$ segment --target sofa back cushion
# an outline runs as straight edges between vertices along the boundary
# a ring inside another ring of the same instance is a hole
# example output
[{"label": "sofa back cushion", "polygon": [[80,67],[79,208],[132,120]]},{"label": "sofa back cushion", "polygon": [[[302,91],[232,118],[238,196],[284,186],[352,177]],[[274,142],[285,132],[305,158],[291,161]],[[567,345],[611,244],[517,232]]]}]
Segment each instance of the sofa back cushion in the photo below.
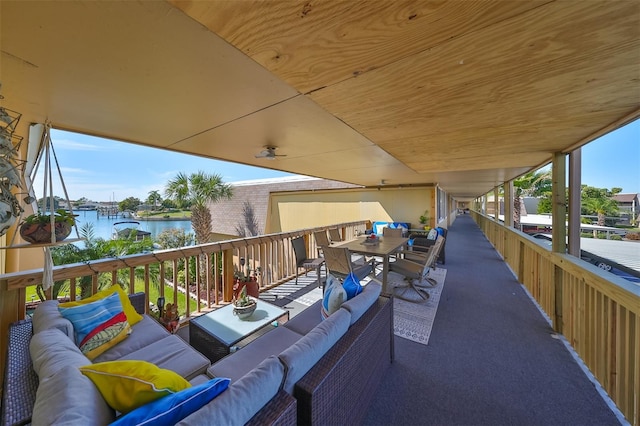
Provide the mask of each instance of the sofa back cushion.
[{"label": "sofa back cushion", "polygon": [[342,309],[345,309],[351,313],[351,321],[350,325],[354,324],[373,304],[377,300],[381,293],[381,284],[372,281],[365,285],[363,291],[355,297],[342,304]]},{"label": "sofa back cushion", "polygon": [[59,302],[56,300],[48,300],[39,304],[32,317],[33,329],[34,335],[41,331],[53,328],[57,328],[73,340],[74,336],[74,328],[70,321],[62,316],[58,309]]},{"label": "sofa back cushion", "polygon": [[350,325],[351,315],[346,309],[340,309],[317,326],[294,344],[280,353],[279,357],[285,366],[286,371],[283,389],[290,394],[293,394],[293,390],[295,383],[303,377],[318,361],[344,334],[348,329]]},{"label": "sofa back cushion", "polygon": [[76,368],[92,363],[89,359],[82,354],[80,350],[70,338],[57,328],[52,328],[33,335],[30,342],[30,354],[34,370],[38,376],[40,381],[55,374],[65,366],[72,366]]},{"label": "sofa back cushion", "polygon": [[197,426],[209,424],[232,425],[244,425],[278,393],[284,377],[284,367],[276,356],[270,356],[238,380],[231,383],[227,390],[199,410],[182,420],[178,425],[185,426]]},{"label": "sofa back cushion", "polygon": [[40,380],[33,409],[32,420],[32,425],[105,425],[111,423],[115,418],[115,411],[109,407],[90,379],[84,376],[76,366],[66,365],[60,369],[53,375]]}]

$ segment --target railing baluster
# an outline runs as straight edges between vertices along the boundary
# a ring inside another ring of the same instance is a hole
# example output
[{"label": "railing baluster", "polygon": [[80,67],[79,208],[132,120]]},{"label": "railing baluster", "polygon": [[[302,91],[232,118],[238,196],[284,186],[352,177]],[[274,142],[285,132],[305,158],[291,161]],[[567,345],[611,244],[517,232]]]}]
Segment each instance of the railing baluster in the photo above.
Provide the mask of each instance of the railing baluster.
[{"label": "railing baluster", "polygon": [[69,288],[70,301],[75,301],[76,299],[76,278],[72,278],[70,279]]},{"label": "railing baluster", "polygon": [[191,299],[190,294],[190,287],[191,281],[190,283],[189,264],[190,258],[185,256],[184,261],[184,268],[185,288],[185,292],[186,296],[185,301],[186,301],[185,306],[185,316],[190,317],[191,312],[190,303]]},{"label": "railing baluster", "polygon": [[[179,264],[178,259],[173,259],[173,275],[172,279],[173,283],[173,303],[176,304],[178,303],[178,268]],[[186,316],[186,311],[185,314]]]},{"label": "railing baluster", "polygon": [[[159,265],[159,280],[158,278],[159,286],[159,297],[164,297],[165,295],[165,262],[160,260]],[[156,303],[156,300],[152,302]]]},{"label": "railing baluster", "polygon": [[149,314],[149,285],[150,271],[150,267],[147,263],[147,265],[144,265],[144,281],[145,301],[146,299],[145,308],[145,313]]}]

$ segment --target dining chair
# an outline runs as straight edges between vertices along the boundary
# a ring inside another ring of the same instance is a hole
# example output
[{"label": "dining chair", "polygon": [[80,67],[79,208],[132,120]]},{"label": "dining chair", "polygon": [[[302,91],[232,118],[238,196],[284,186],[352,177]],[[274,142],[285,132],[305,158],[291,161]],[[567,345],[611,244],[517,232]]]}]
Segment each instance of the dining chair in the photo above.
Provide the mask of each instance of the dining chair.
[{"label": "dining chair", "polygon": [[317,231],[313,233],[315,241],[318,251],[318,255],[321,256],[323,247],[329,246],[330,244],[329,238],[328,238],[326,230],[321,230],[323,231]]},{"label": "dining chair", "polygon": [[309,269],[316,269],[317,273],[318,285],[321,286],[321,281],[320,270],[325,261],[325,259],[321,257],[315,258],[309,258],[307,254],[306,244],[303,236],[291,239],[291,242],[294,250],[296,263],[296,274],[295,283],[297,286],[298,280],[298,268],[305,268],[305,277]]},{"label": "dining chair", "polygon": [[423,234],[411,234],[409,237],[413,244],[413,251],[416,252],[426,253],[431,246],[435,244],[439,235],[446,239],[442,245],[437,261],[444,265],[446,260],[445,255],[447,232],[448,232],[446,228],[439,227],[432,229],[434,236],[432,237],[426,236]]},{"label": "dining chair", "polygon": [[344,280],[352,271],[360,281],[368,275],[375,271],[375,260],[373,259],[361,263],[352,261],[352,256],[349,248],[333,247],[328,246],[323,248],[323,253],[326,264],[327,272],[339,279]]},{"label": "dining chair", "polygon": [[[387,227],[383,228],[383,237],[385,237],[402,238],[403,230],[402,228],[392,228]],[[398,252],[391,255],[391,257],[397,259],[400,253],[404,253],[405,249],[403,246]]]},{"label": "dining chair", "polygon": [[331,228],[327,231],[329,232],[329,236],[331,243],[339,242],[343,241],[343,240],[338,229],[339,228]]},{"label": "dining chair", "polygon": [[401,238],[403,235],[403,229],[401,228],[392,228],[386,227],[384,228],[383,229],[383,238],[384,236],[393,237],[397,237]]},{"label": "dining chair", "polygon": [[[414,302],[424,302],[430,297],[427,288],[436,286],[438,281],[428,276],[431,270],[436,268],[437,259],[445,240],[442,236],[439,235],[434,245],[430,247],[425,255],[414,255],[414,261],[407,258],[399,259],[389,265],[389,271],[398,273],[404,276],[406,283],[402,285],[398,285],[393,288],[394,296],[407,301]],[[407,296],[408,290],[412,290],[421,298],[418,300]]]}]

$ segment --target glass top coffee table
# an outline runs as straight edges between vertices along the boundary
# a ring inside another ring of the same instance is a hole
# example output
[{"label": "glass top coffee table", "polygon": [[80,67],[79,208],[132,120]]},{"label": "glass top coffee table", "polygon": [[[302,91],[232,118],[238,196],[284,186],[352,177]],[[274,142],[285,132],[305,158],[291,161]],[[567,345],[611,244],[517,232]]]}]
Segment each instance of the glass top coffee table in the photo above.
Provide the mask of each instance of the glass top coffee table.
[{"label": "glass top coffee table", "polygon": [[217,361],[230,353],[232,347],[242,348],[249,343],[274,328],[274,324],[282,324],[289,320],[289,311],[256,298],[257,302],[256,309],[252,315],[245,319],[239,319],[233,312],[233,303],[204,315],[195,318],[190,321],[189,330],[190,345],[207,357],[212,363]]}]

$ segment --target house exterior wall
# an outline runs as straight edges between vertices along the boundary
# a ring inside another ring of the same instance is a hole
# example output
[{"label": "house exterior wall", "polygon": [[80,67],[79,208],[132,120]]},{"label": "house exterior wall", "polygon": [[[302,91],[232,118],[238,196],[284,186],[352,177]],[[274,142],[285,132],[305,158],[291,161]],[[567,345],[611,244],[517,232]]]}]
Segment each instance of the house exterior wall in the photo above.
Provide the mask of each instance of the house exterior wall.
[{"label": "house exterior wall", "polygon": [[274,233],[360,220],[408,222],[414,227],[419,227],[419,217],[427,210],[432,220],[435,216],[434,193],[434,187],[414,187],[410,188],[373,188],[339,189],[327,191],[271,193],[265,228],[265,233]]}]

